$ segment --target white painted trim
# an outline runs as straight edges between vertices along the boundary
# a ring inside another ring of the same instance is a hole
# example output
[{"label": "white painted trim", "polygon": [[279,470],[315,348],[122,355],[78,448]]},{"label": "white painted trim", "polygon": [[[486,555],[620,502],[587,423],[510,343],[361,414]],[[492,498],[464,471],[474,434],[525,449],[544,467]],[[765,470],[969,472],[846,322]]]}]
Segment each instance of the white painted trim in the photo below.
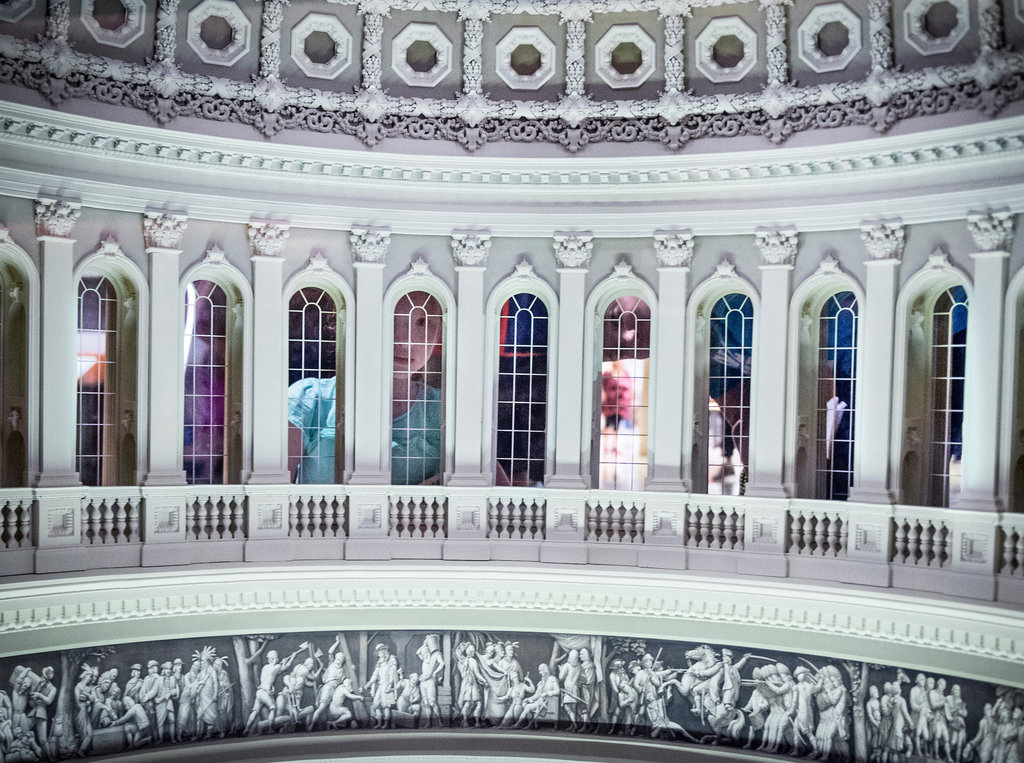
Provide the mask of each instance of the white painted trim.
[{"label": "white painted trim", "polygon": [[1024,362],[1024,358],[1017,356],[1017,341],[1024,317],[1024,269],[1020,269],[1010,280],[1005,295],[1004,339],[1002,391],[999,448],[1000,453],[998,475],[1006,483],[997,485],[997,493],[1002,499],[1004,507],[1011,511],[1014,457],[1024,456],[1024,448],[1015,445],[1018,423],[1024,416],[1024,399],[1015,400],[1017,383],[1024,370],[1020,367]]}]

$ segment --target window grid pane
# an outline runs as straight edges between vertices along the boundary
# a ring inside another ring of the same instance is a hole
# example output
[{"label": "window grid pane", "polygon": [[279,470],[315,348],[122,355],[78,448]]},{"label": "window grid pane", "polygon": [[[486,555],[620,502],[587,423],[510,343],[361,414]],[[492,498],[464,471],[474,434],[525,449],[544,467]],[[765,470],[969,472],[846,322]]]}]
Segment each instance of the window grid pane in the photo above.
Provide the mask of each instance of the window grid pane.
[{"label": "window grid pane", "polygon": [[723,296],[713,307],[710,318],[708,442],[708,494],[742,495],[745,491],[749,450],[750,384],[753,338],[753,305],[746,295],[736,293]]},{"label": "window grid pane", "polygon": [[91,486],[111,485],[116,481],[115,457],[116,451],[116,378],[117,298],[115,289],[109,280],[103,277],[85,277],[79,281],[78,290],[76,468],[83,484]]},{"label": "window grid pane", "polygon": [[816,493],[818,498],[833,500],[847,500],[853,479],[857,331],[858,327],[858,303],[853,292],[846,291],[831,295],[822,308],[819,318],[819,342],[817,428]]},{"label": "window grid pane", "polygon": [[423,291],[412,291],[400,298],[394,312],[391,471],[392,484],[434,484],[439,482],[442,470],[444,377],[443,370],[443,310],[437,299]]},{"label": "window grid pane", "polygon": [[184,408],[184,467],[188,484],[224,484],[226,455],[227,349],[227,295],[221,287],[210,281],[198,280],[189,284],[186,290],[186,320],[184,337],[186,354]]},{"label": "window grid pane", "polygon": [[962,468],[962,426],[964,410],[964,386],[968,313],[967,295],[963,287],[957,286],[949,289],[939,296],[933,309],[932,336],[932,420],[926,505],[949,506],[950,495],[959,493]]},{"label": "window grid pane", "polygon": [[496,439],[497,483],[521,486],[542,486],[545,468],[548,318],[547,307],[539,297],[528,293],[513,295],[502,307],[499,324],[498,410]]},{"label": "window grid pane", "polygon": [[623,296],[612,301],[605,311],[602,326],[603,346],[601,375],[599,474],[599,488],[606,489],[643,490],[648,470],[648,410],[650,347],[650,309],[644,301],[634,296]]},{"label": "window grid pane", "polygon": [[329,484],[339,482],[335,465],[339,462],[338,455],[343,452],[343,417],[337,416],[337,390],[340,382],[338,364],[338,312],[333,298],[322,289],[307,287],[294,293],[289,302],[289,328],[288,361],[289,365],[288,422],[299,430],[301,438],[301,452],[290,455],[290,462],[294,463],[294,482],[307,484]]}]

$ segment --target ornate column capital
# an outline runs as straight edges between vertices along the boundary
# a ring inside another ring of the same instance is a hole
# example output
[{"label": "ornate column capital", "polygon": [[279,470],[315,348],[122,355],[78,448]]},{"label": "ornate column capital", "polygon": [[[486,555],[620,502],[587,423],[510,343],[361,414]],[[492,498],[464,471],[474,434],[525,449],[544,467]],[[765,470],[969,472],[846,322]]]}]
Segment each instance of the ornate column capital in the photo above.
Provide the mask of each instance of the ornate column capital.
[{"label": "ornate column capital", "polygon": [[691,230],[663,230],[654,232],[655,248],[659,267],[689,267],[692,261],[694,250],[694,236]]},{"label": "ornate column capital", "polygon": [[491,245],[491,235],[489,231],[453,231],[451,235],[451,245],[456,267],[486,267]]},{"label": "ornate column capital", "polygon": [[81,213],[81,204],[61,199],[41,197],[35,201],[35,219],[37,236],[42,237],[46,236],[64,238],[69,238],[72,230]]},{"label": "ornate column capital", "polygon": [[350,238],[354,262],[368,264],[384,264],[386,253],[390,243],[390,230],[382,227],[362,226],[354,226],[351,231]]},{"label": "ornate column capital", "polygon": [[144,213],[143,224],[144,241],[146,249],[160,249],[181,250],[182,239],[188,223],[186,214],[148,211]]},{"label": "ornate column capital", "polygon": [[861,237],[871,260],[901,260],[904,246],[905,228],[900,219],[881,220],[865,221],[861,223]]},{"label": "ornate column capital", "polygon": [[290,233],[290,224],[282,222],[266,221],[250,221],[248,228],[248,239],[251,252],[254,257],[282,257],[284,245]]},{"label": "ornate column capital", "polygon": [[795,262],[798,248],[798,230],[794,227],[785,227],[783,228],[759,228],[755,231],[756,241],[762,260],[762,265],[773,266],[779,265],[792,267]]},{"label": "ornate column capital", "polygon": [[998,251],[1009,252],[1012,244],[1015,216],[1007,207],[996,210],[987,210],[983,212],[970,212],[967,216],[968,229],[976,246],[983,252],[993,252]]},{"label": "ornate column capital", "polygon": [[589,266],[593,245],[593,235],[589,230],[563,233],[555,233],[553,237],[553,243],[556,262],[559,268],[572,269],[585,269]]}]

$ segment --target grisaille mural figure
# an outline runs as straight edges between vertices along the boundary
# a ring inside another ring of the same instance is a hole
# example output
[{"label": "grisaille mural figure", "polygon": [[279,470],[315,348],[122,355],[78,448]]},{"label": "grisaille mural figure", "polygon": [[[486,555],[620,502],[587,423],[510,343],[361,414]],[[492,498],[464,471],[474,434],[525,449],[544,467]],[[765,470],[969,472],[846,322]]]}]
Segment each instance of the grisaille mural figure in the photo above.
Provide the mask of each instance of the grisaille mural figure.
[{"label": "grisaille mural figure", "polygon": [[650,738],[687,745],[717,745],[821,761],[985,763],[1020,763],[1024,749],[1024,690],[890,666],[828,659],[808,654],[746,652],[730,646],[582,635],[473,632],[356,631],[335,633],[267,634],[105,646],[9,658],[0,663],[7,684],[0,692],[0,758],[4,763],[50,761],[221,738],[269,734],[402,728],[428,730],[447,726],[500,729]]}]

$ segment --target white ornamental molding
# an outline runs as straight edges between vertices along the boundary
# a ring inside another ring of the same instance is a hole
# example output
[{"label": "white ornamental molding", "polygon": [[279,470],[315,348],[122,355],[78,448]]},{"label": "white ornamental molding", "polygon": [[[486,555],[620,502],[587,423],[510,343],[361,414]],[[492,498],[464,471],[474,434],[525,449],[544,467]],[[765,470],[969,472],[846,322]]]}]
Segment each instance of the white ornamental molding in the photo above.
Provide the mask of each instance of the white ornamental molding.
[{"label": "white ornamental molding", "polygon": [[41,198],[35,201],[35,220],[37,236],[46,236],[68,238],[81,213],[81,204],[77,202],[71,202],[61,199]]},{"label": "white ornamental molding", "polygon": [[981,252],[1009,252],[1012,245],[1015,217],[1009,209],[1001,209],[982,212],[973,212],[968,214],[967,219],[968,228],[973,240]]},{"label": "white ornamental molding", "polygon": [[[498,76],[513,90],[537,90],[549,81],[555,73],[556,59],[556,48],[554,42],[538,27],[514,27],[507,32],[497,44],[495,54],[495,65]],[[538,67],[531,72],[523,73],[513,68],[513,55],[519,48],[531,49],[535,52],[539,63]]]},{"label": "white ornamental molding", "polygon": [[[453,46],[438,25],[426,23],[414,22],[409,24],[394,38],[392,46],[392,68],[405,83],[414,87],[433,87],[440,83],[452,70],[452,58]],[[408,52],[411,46],[418,43],[429,45],[434,50],[435,58],[433,65],[427,71],[418,71],[411,66],[408,60]]]},{"label": "white ornamental molding", "polygon": [[467,231],[465,232],[453,232],[451,238],[451,245],[454,259],[457,266],[462,267],[486,267],[491,245],[491,234],[486,231]]},{"label": "white ornamental molding", "polygon": [[[815,6],[800,25],[797,32],[798,52],[799,58],[817,73],[836,71],[845,69],[862,48],[861,37],[862,33],[861,18],[841,2],[834,2]],[[841,51],[830,55],[819,48],[819,35],[828,24],[838,24],[846,28],[848,42]]]},{"label": "white ornamental molding", "polygon": [[125,11],[125,21],[115,29],[108,29],[101,25],[95,14],[95,0],[82,0],[80,17],[83,24],[95,40],[100,43],[124,49],[144,32],[146,8],[143,0],[119,0]]},{"label": "white ornamental molding", "polygon": [[36,5],[40,0],[7,0],[9,1],[0,5],[0,21],[11,23],[19,21],[27,15]]},{"label": "white ornamental molding", "polygon": [[386,228],[357,226],[353,228],[350,235],[351,244],[354,261],[358,263],[383,264],[390,241],[390,230]]},{"label": "white ornamental molding", "polygon": [[694,253],[694,236],[691,230],[681,230],[677,231],[655,231],[653,238],[659,267],[690,267]]},{"label": "white ornamental molding", "polygon": [[590,231],[580,232],[554,233],[553,243],[556,262],[559,268],[570,269],[587,269],[591,257],[593,246],[593,235]]},{"label": "white ornamental molding", "polygon": [[[306,76],[318,79],[334,79],[352,63],[352,36],[337,17],[322,13],[310,12],[292,29],[291,40],[291,58]],[[307,38],[314,33],[321,33],[330,38],[334,46],[334,54],[329,60],[321,62],[314,61],[306,54],[305,45]]]},{"label": "white ornamental molding", "polygon": [[795,263],[798,247],[798,233],[795,227],[785,228],[759,228],[755,231],[756,243],[760,253],[763,265],[770,266],[778,265],[791,266]]},{"label": "white ornamental molding", "polygon": [[94,254],[107,257],[122,257],[126,256],[116,239],[109,235],[101,240],[97,249]]},{"label": "white ornamental molding", "polygon": [[205,253],[204,258],[201,264],[207,265],[220,266],[227,265],[226,254],[217,244],[213,244]]},{"label": "white ornamental molding", "polygon": [[842,269],[839,261],[833,252],[829,252],[824,255],[817,268],[814,275],[823,276],[831,276],[840,274]]},{"label": "white ornamental molding", "polygon": [[905,229],[901,220],[888,220],[866,221],[861,224],[861,237],[871,260],[901,260],[904,246]]},{"label": "white ornamental molding", "polygon": [[[920,53],[927,56],[950,52],[954,49],[970,29],[968,0],[912,0],[907,6],[904,12],[904,36],[907,42]],[[936,35],[929,22],[929,14],[934,14],[936,6],[952,6],[956,14],[956,24],[950,29],[941,29],[942,35]]]},{"label": "white ornamental molding", "polygon": [[143,221],[144,242],[147,249],[158,249],[181,250],[182,239],[188,223],[187,215],[168,213],[146,212]]},{"label": "white ornamental molding", "polygon": [[[709,80],[716,83],[735,82],[743,79],[757,63],[757,33],[742,19],[738,15],[712,19],[695,40],[695,61],[697,69]],[[734,65],[722,66],[715,59],[715,46],[718,41],[726,36],[733,36],[739,40],[743,48],[743,57]]]},{"label": "white ornamental molding", "polygon": [[253,256],[266,257],[282,257],[284,246],[290,233],[290,225],[282,222],[254,221],[248,225],[248,241]]},{"label": "white ornamental molding", "polygon": [[893,63],[892,18],[892,0],[868,0],[869,36],[869,42],[872,65],[872,71],[878,74],[892,69]]},{"label": "white ornamental molding", "polygon": [[[651,77],[657,67],[657,47],[653,38],[638,24],[617,24],[610,27],[595,45],[595,69],[599,77],[613,89],[637,88]],[[623,67],[621,63],[617,69],[616,50],[621,51],[631,46],[639,51],[640,61],[636,67]]]},{"label": "white ornamental molding", "polygon": [[[251,23],[238,6],[229,0],[204,0],[189,12],[187,19],[187,40],[189,45],[201,60],[208,64],[223,66],[231,66],[249,52],[251,44]],[[223,48],[217,49],[209,47],[201,36],[203,23],[210,18],[219,18],[226,22],[232,31],[232,38]]]}]

